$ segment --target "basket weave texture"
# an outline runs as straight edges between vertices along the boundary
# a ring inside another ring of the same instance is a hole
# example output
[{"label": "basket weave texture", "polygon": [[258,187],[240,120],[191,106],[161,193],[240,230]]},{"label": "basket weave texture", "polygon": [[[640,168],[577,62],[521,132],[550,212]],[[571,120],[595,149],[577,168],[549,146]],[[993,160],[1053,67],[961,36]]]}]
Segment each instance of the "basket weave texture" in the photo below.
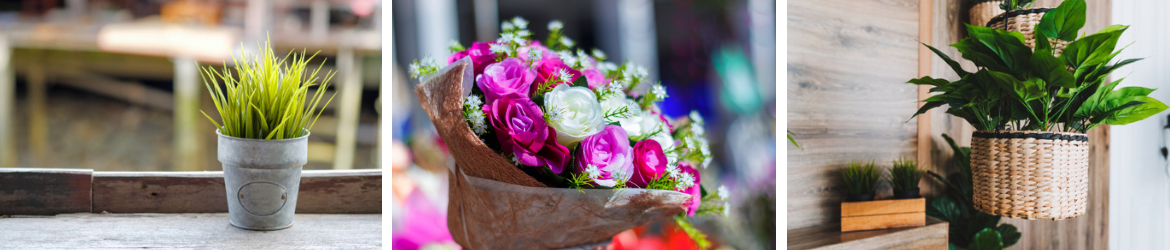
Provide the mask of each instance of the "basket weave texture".
[{"label": "basket weave texture", "polygon": [[[1044,14],[1052,8],[1033,8],[1031,9],[1022,9],[1004,13],[994,17],[988,22],[986,26],[991,28],[1009,31],[1016,31],[1022,33],[1025,37],[1025,45],[1035,50],[1035,27],[1041,20]],[[1053,38],[1049,38],[1055,56],[1060,56],[1064,49],[1070,42]]]},{"label": "basket weave texture", "polygon": [[465,249],[533,249],[588,248],[608,244],[616,234],[641,225],[666,218],[685,211],[684,203],[693,197],[688,194],[668,190],[626,189],[588,189],[581,191],[569,188],[549,188],[514,165],[487,146],[472,131],[462,113],[463,91],[466,70],[472,70],[469,60],[452,64],[437,76],[419,85],[415,91],[422,106],[455,159],[455,165],[449,165],[449,193],[447,225],[454,240]]},{"label": "basket weave texture", "polygon": [[973,201],[977,210],[993,215],[1024,219],[1046,219],[1059,220],[1077,217],[1085,213],[1088,191],[1088,140],[1086,134],[1030,131],[976,131],[972,137],[971,148],[971,163],[974,194]]},{"label": "basket weave texture", "polygon": [[970,21],[970,25],[986,25],[993,18],[1005,12],[998,6],[1004,2],[1002,1],[987,1],[983,2],[977,3],[969,9]]}]

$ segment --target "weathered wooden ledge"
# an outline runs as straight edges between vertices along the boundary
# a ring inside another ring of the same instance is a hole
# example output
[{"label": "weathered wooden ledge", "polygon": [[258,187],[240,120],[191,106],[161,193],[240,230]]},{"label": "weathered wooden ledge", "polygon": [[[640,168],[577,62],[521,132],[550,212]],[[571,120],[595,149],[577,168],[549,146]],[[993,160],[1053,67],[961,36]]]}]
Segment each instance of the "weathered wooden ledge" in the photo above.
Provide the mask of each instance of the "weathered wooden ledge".
[{"label": "weathered wooden ledge", "polygon": [[[222,172],[107,172],[75,169],[0,168],[0,215],[48,215],[68,213],[227,213],[226,194]],[[296,213],[359,214],[382,214],[382,170],[305,170],[302,175]]]},{"label": "weathered wooden ledge", "polygon": [[849,232],[840,232],[840,225],[828,225],[797,229],[787,230],[788,249],[816,249],[820,250],[839,249],[859,250],[872,249],[947,249],[948,231],[948,223],[928,217],[925,226],[917,227],[873,230]]},{"label": "weathered wooden ledge", "polygon": [[51,216],[18,215],[0,219],[0,249],[63,249],[152,248],[175,249],[382,249],[382,214],[296,214],[292,228],[276,231],[251,231],[236,228],[228,224],[228,215],[224,213],[140,214],[107,214],[80,213]]}]

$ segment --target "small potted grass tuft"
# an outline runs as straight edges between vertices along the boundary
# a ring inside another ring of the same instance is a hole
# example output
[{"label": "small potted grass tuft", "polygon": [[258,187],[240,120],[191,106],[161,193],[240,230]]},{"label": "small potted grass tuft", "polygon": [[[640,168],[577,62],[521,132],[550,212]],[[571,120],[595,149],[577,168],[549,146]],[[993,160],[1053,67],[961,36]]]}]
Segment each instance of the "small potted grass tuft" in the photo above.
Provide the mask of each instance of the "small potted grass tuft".
[{"label": "small potted grass tuft", "polygon": [[869,201],[874,199],[875,195],[876,189],[881,179],[881,172],[872,161],[865,163],[857,161],[852,161],[847,164],[845,169],[842,173],[842,178],[846,187],[847,194],[846,201]]},{"label": "small potted grass tuft", "polygon": [[[850,161],[841,174],[847,190],[846,200],[841,203],[841,232],[894,228],[916,227],[925,225],[925,198],[905,199],[889,199],[875,200],[875,194],[878,184],[885,180],[883,174],[886,170],[876,167],[872,160],[867,162]],[[908,166],[915,170],[916,164],[906,160],[897,160],[894,169],[902,169]],[[907,187],[897,182],[904,180],[895,173],[891,179],[895,188]],[[917,195],[916,189],[917,181],[922,175],[918,172],[915,182],[915,195]],[[898,198],[898,190],[894,195]]]},{"label": "small potted grass tuft", "polygon": [[[257,55],[250,56],[242,54],[237,58],[234,54],[232,70],[225,66],[220,72],[210,67],[201,69],[203,78],[221,118],[221,123],[203,113],[217,127],[218,141],[218,160],[223,164],[224,178],[227,195],[230,224],[239,228],[253,230],[278,230],[292,227],[302,168],[307,162],[307,139],[311,128],[324,109],[332,101],[333,95],[319,108],[333,75],[332,70],[320,76],[321,66],[309,71],[308,64],[316,54],[309,56],[291,52],[282,59],[276,57],[267,40]],[[314,85],[318,91],[309,91]]]},{"label": "small potted grass tuft", "polygon": [[893,165],[890,171],[891,183],[893,187],[894,199],[906,199],[919,198],[920,196],[918,185],[925,172],[919,169],[917,162],[904,158],[893,161]]}]

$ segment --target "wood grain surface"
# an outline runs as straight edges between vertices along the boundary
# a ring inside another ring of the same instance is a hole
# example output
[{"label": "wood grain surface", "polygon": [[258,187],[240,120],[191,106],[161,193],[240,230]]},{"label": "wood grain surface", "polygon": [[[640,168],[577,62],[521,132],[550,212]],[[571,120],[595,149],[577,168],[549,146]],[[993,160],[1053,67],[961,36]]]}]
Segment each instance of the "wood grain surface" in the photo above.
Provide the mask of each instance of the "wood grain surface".
[{"label": "wood grain surface", "polygon": [[0,249],[129,249],[133,248],[168,249],[382,249],[382,214],[340,215],[296,214],[292,228],[276,231],[252,231],[236,228],[229,225],[227,213],[198,214],[102,214],[85,213],[81,214],[64,214],[53,216],[16,216],[0,219]]},{"label": "wood grain surface", "polygon": [[931,218],[926,218],[926,225],[921,227],[902,228],[849,232],[839,232],[837,225],[826,225],[790,230],[786,233],[788,241],[787,249],[793,250],[810,249],[842,249],[857,250],[880,249],[886,250],[891,249],[946,249],[948,232],[946,222]]},{"label": "wood grain surface", "polygon": [[28,169],[0,168],[0,214],[19,214],[42,215],[65,213],[90,212],[92,170],[72,169]]},{"label": "wood grain surface", "polygon": [[[788,1],[787,126],[802,147],[787,146],[788,161],[787,229],[839,223],[839,206],[844,194],[838,171],[850,160],[874,160],[881,166],[888,167],[891,161],[899,157],[915,157],[917,125],[911,118],[917,106],[917,86],[903,83],[918,76],[918,0],[894,0],[872,1],[836,0],[812,1]],[[879,189],[879,196],[892,194],[888,185]]]},{"label": "wood grain surface", "polygon": [[920,212],[925,212],[925,198],[919,198],[915,199],[897,199],[881,200],[858,202],[845,202],[841,203],[841,216],[843,217],[899,213]]}]

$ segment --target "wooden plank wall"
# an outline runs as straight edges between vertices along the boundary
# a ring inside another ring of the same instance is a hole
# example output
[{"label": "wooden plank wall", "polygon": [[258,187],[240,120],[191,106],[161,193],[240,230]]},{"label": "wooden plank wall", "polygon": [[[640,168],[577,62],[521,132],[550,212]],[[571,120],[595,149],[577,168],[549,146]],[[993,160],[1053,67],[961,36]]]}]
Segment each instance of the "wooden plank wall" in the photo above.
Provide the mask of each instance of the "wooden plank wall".
[{"label": "wooden plank wall", "polygon": [[[909,119],[916,109],[917,87],[903,83],[918,75],[919,0],[858,1],[854,0],[788,1],[787,125],[802,148],[789,145],[787,149],[788,186],[787,227],[791,229],[838,223],[840,219],[839,203],[844,196],[838,173],[850,159],[874,160],[882,166],[888,166],[893,159],[900,157],[915,157],[917,126],[915,120]],[[891,193],[886,186],[878,195]]]},{"label": "wooden plank wall", "polygon": [[[1107,249],[1108,233],[1108,196],[1109,192],[1108,143],[1109,126],[1103,126],[1090,132],[1090,184],[1089,205],[1086,215],[1074,219],[1058,221],[1007,219],[1002,221],[1017,226],[1025,236],[1011,249]],[[966,6],[960,6],[962,1],[944,0],[934,0],[932,44],[952,57],[961,61],[966,69],[975,70],[974,64],[962,59],[957,51],[947,45],[954,43],[966,36],[966,29],[964,25],[969,19]],[[966,146],[970,145],[970,136],[974,129],[964,121],[944,113],[942,109],[932,111],[931,119],[931,147],[922,149],[921,153],[929,153],[934,166],[949,166],[952,162],[953,154],[940,134],[946,133],[956,139],[960,145]],[[1110,25],[1112,0],[1088,0],[1088,22],[1083,30],[1092,33]],[[957,75],[940,59],[932,57],[931,76],[957,80]],[[1060,0],[1038,0],[1034,6],[1054,7],[1059,5]]]}]

